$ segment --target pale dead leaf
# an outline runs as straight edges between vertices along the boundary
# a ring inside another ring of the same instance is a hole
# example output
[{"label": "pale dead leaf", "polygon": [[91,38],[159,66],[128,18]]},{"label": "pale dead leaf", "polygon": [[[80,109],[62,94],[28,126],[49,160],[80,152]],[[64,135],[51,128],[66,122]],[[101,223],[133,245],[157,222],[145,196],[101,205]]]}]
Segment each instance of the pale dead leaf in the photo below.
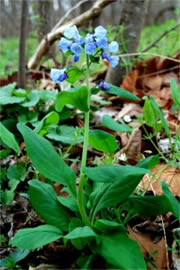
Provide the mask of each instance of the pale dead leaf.
[{"label": "pale dead leaf", "polygon": [[154,168],[152,170],[152,174],[155,175],[156,175],[157,179],[152,179],[152,177],[148,175],[145,175],[139,185],[143,187],[146,190],[150,190],[155,192],[155,194],[159,195],[163,193],[162,190],[160,180],[159,182],[160,179],[164,181],[169,185],[170,189],[174,196],[180,196],[180,169],[173,167],[169,167],[163,171],[163,168],[165,168],[165,165],[163,164],[159,164]]},{"label": "pale dead leaf", "polygon": [[136,116],[140,114],[142,114],[142,108],[139,104],[129,103],[127,104],[126,102],[123,107],[119,113],[118,114],[115,120],[119,118],[121,118],[121,119],[125,116],[127,115],[131,117]]},{"label": "pale dead leaf", "polygon": [[[165,247],[165,241],[163,237],[158,243],[154,243],[151,239],[150,236],[144,235],[141,234],[132,230],[130,226],[127,226],[129,233],[130,237],[136,241],[137,241],[143,254],[146,259],[155,251],[157,250],[158,251],[153,257],[156,264],[158,270],[166,269],[167,267],[166,251]],[[154,268],[148,267],[148,269],[152,269]]]},{"label": "pale dead leaf", "polygon": [[163,80],[162,76],[156,75],[158,76],[145,77],[143,81],[144,86],[148,89],[152,89],[151,90],[155,89],[156,91],[160,90],[162,83]]},{"label": "pale dead leaf", "polygon": [[114,156],[118,158],[122,153],[125,153],[127,158],[128,163],[133,165],[137,163],[139,161],[139,157],[141,152],[141,148],[142,134],[141,130],[139,128],[135,128],[130,136],[128,141],[124,148],[120,149],[122,150],[118,152]]}]

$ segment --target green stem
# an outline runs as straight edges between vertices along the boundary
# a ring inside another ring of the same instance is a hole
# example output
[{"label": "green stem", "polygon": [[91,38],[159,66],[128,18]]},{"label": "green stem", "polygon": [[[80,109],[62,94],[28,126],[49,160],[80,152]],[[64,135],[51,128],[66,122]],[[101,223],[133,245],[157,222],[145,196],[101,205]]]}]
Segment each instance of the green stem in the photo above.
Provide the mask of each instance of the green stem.
[{"label": "green stem", "polygon": [[82,219],[86,225],[91,226],[91,224],[87,215],[84,204],[84,199],[83,192],[85,181],[85,176],[83,170],[83,169],[86,165],[87,155],[88,148],[89,134],[89,128],[90,110],[90,96],[89,77],[89,58],[87,55],[87,64],[86,79],[86,83],[88,90],[88,107],[89,109],[86,113],[85,111],[85,116],[84,135],[84,140],[82,157],[80,173],[80,177],[78,193],[78,205],[79,209]]}]

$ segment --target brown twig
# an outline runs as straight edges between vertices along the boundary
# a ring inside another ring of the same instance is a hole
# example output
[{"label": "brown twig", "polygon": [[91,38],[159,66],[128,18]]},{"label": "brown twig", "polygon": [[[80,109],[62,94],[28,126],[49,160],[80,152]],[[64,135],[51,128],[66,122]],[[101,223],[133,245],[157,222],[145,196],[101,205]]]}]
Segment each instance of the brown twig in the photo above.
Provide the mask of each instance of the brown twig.
[{"label": "brown twig", "polygon": [[147,51],[153,47],[165,36],[170,32],[174,30],[178,27],[180,26],[180,23],[178,23],[178,24],[174,26],[168,30],[167,30],[163,33],[151,44],[141,51],[141,53],[143,53]]}]

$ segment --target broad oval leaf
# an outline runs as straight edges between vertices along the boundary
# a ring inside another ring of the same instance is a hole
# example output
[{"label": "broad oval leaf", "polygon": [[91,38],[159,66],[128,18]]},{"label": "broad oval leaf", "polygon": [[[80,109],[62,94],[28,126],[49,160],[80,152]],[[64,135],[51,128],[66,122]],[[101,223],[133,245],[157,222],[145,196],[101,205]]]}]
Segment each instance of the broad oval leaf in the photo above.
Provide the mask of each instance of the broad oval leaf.
[{"label": "broad oval leaf", "polygon": [[67,72],[68,76],[69,77],[65,80],[68,82],[72,84],[73,84],[83,76],[84,73],[85,72],[77,67],[72,67],[70,68],[69,68]]},{"label": "broad oval leaf", "polygon": [[114,136],[113,135],[101,130],[91,130],[89,136],[89,144],[95,149],[99,151],[105,152],[108,153],[113,153],[119,148],[117,144]]},{"label": "broad oval leaf", "polygon": [[145,216],[147,217],[161,215],[171,211],[171,208],[168,203],[167,199],[165,195],[157,196],[139,196],[131,195],[124,204],[124,208],[131,212],[133,214],[135,214],[139,216]]},{"label": "broad oval leaf", "polygon": [[9,147],[10,148],[14,150],[15,152],[20,153],[20,150],[19,145],[18,145],[13,133],[11,133],[1,122],[0,124],[0,137],[3,143]]},{"label": "broad oval leaf", "polygon": [[110,129],[115,131],[124,132],[132,132],[132,128],[124,124],[120,124],[118,123],[114,120],[108,115],[104,115],[102,119],[103,124]]},{"label": "broad oval leaf", "polygon": [[34,131],[40,134],[41,135],[43,135],[47,133],[50,125],[54,125],[58,124],[60,118],[58,113],[54,111],[53,111],[49,113],[39,122]]},{"label": "broad oval leaf", "polygon": [[56,152],[53,147],[51,143],[44,138],[37,134],[32,130],[23,124],[19,123],[17,126],[24,138],[27,153],[31,160],[34,166],[46,177],[50,180],[56,182],[69,186],[68,187],[73,196],[76,196],[76,187],[75,185],[76,177],[75,173],[72,168],[68,167],[66,163],[63,160]]},{"label": "broad oval leaf", "polygon": [[89,108],[88,107],[88,90],[86,86],[79,86],[81,87],[74,88],[67,91],[61,91],[57,96],[55,104],[55,107],[57,111],[61,112],[65,105],[69,104],[80,110],[84,112],[87,112]]},{"label": "broad oval leaf", "polygon": [[68,241],[69,240],[73,240],[75,244],[78,249],[82,249],[88,242],[90,240],[94,238],[98,241],[99,240],[99,236],[96,234],[92,228],[88,226],[83,226],[85,227],[78,227],[76,228],[72,231],[66,235],[64,237],[64,241],[65,245]]},{"label": "broad oval leaf", "polygon": [[144,159],[137,163],[136,166],[137,167],[143,168],[151,170],[153,168],[158,164],[160,163],[160,159],[158,155],[153,155],[155,156],[151,156]]},{"label": "broad oval leaf", "polygon": [[97,251],[107,262],[113,266],[112,269],[116,268],[119,269],[123,269],[130,270],[128,269],[139,270],[143,270],[147,269],[143,255],[140,249],[138,243],[128,237],[125,233],[121,232],[113,233],[111,232],[110,234],[102,235],[101,238],[101,245],[99,246]]},{"label": "broad oval leaf", "polygon": [[37,90],[32,90],[27,96],[27,101],[25,101],[22,103],[20,104],[24,107],[30,107],[34,106],[38,103],[39,99],[39,95]]},{"label": "broad oval leaf", "polygon": [[162,181],[161,180],[162,189],[168,201],[169,205],[171,209],[171,211],[176,217],[180,222],[180,205],[178,201],[173,195],[170,190],[169,191],[168,184],[166,182]]},{"label": "broad oval leaf", "polygon": [[39,248],[58,239],[62,238],[63,235],[61,230],[59,228],[49,225],[42,225],[34,228],[30,228],[20,229],[10,241],[10,244],[17,247],[30,250],[32,249]]},{"label": "broad oval leaf", "polygon": [[140,100],[139,98],[130,92],[116,86],[111,84],[109,84],[110,86],[110,88],[107,93],[110,93],[121,97],[125,99],[137,101]]},{"label": "broad oval leaf", "polygon": [[92,211],[94,216],[100,210],[107,207],[114,206],[128,198],[129,196],[134,190],[145,174],[150,171],[143,168],[138,168],[131,166],[122,166],[106,165],[102,165],[95,168],[84,168],[85,174],[92,180],[96,182],[102,182],[105,184],[94,192],[90,196],[90,200],[92,208],[91,213]]},{"label": "broad oval leaf", "polygon": [[29,183],[30,187],[29,191],[30,199],[32,206],[35,210],[44,220],[47,224],[55,226],[63,230],[63,231],[67,231],[68,230],[68,226],[71,218],[70,212],[62,206],[59,202],[57,198],[57,196],[52,186],[48,184],[42,182],[38,180],[31,180]]}]

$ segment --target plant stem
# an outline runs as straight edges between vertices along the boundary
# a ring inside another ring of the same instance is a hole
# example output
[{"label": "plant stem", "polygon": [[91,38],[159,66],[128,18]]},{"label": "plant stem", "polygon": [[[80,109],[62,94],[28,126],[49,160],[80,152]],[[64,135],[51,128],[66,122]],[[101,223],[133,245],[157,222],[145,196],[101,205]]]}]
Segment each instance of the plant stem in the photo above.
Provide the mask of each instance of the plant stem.
[{"label": "plant stem", "polygon": [[89,132],[89,127],[90,109],[90,96],[89,77],[89,58],[87,54],[87,64],[86,79],[86,83],[88,91],[88,107],[89,109],[86,113],[85,111],[85,116],[84,135],[84,140],[82,157],[80,173],[80,177],[78,193],[78,205],[79,209],[82,219],[86,225],[91,226],[91,224],[88,217],[85,209],[84,202],[83,190],[85,182],[85,176],[83,170],[83,169],[86,165],[87,155],[88,148]]}]

